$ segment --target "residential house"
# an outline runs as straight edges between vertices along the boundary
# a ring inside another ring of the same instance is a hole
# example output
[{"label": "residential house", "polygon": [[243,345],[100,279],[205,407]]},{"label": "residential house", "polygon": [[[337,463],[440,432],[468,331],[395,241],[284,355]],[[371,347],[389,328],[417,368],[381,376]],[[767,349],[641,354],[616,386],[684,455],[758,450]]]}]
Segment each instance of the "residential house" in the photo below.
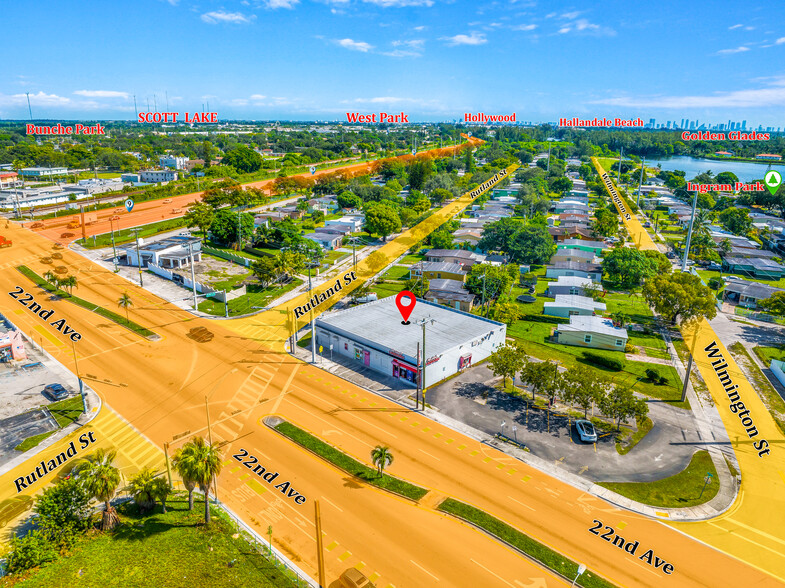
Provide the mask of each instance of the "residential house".
[{"label": "residential house", "polygon": [[286,214],[290,218],[295,220],[303,218],[304,212],[300,210],[295,206],[286,206],[279,209],[282,213]]},{"label": "residential house", "polygon": [[756,249],[744,247],[732,247],[728,255],[731,257],[746,258],[752,258],[771,259],[775,257],[779,257],[775,252],[761,249]]},{"label": "residential house", "polygon": [[460,265],[467,269],[478,263],[482,263],[486,259],[485,255],[462,249],[431,249],[425,255],[426,261],[431,262],[455,263]]},{"label": "residential house", "polygon": [[604,241],[594,241],[582,239],[567,239],[557,245],[559,249],[566,249],[570,248],[593,252],[596,255],[601,255],[608,246]]},{"label": "residential house", "polygon": [[587,288],[592,288],[595,284],[591,279],[574,276],[560,276],[556,282],[551,282],[548,286],[547,292],[548,296],[555,296],[559,294],[585,296]]},{"label": "residential house", "polygon": [[351,232],[357,232],[361,231],[364,223],[364,218],[361,216],[344,216],[338,219],[325,220],[325,226],[334,225],[349,225],[351,229]]},{"label": "residential house", "polygon": [[456,230],[453,234],[454,242],[460,244],[467,243],[473,247],[477,247],[479,242],[482,237],[482,231],[480,230],[468,228],[463,228]]},{"label": "residential house", "polygon": [[772,279],[781,279],[785,273],[785,266],[768,259],[756,258],[746,258],[727,256],[722,261],[723,270],[732,273],[736,273],[757,278]]},{"label": "residential house", "polygon": [[468,272],[460,264],[439,262],[420,262],[410,267],[410,277],[414,278],[424,276],[430,280],[437,279],[452,279],[463,283]]},{"label": "residential house", "polygon": [[594,316],[600,311],[606,311],[606,304],[594,301],[592,298],[578,295],[564,295],[560,294],[555,296],[555,301],[545,301],[543,311],[544,315],[567,318],[571,316]]},{"label": "residential house", "polygon": [[465,289],[461,281],[449,279],[435,279],[429,281],[429,288],[424,297],[427,300],[467,312],[471,312],[476,297]]},{"label": "residential house", "polygon": [[738,280],[734,280],[727,283],[723,291],[723,299],[728,302],[752,309],[757,308],[758,301],[770,298],[775,292],[785,292],[783,289],[769,286],[761,283]]},{"label": "residential house", "polygon": [[568,261],[554,263],[546,266],[546,277],[556,279],[562,276],[587,278],[595,282],[600,283],[602,278],[602,266],[598,264]]},{"label": "residential house", "polygon": [[338,248],[342,245],[343,236],[339,234],[326,233],[320,232],[315,232],[313,233],[308,233],[303,235],[304,238],[314,241],[326,250],[333,250]]},{"label": "residential house", "polygon": [[628,338],[626,329],[614,326],[613,321],[609,319],[597,316],[570,316],[570,324],[561,324],[557,326],[554,335],[557,343],[599,349],[624,351]]},{"label": "residential house", "polygon": [[567,239],[582,238],[588,239],[594,237],[592,231],[579,225],[572,224],[570,225],[561,225],[554,227],[548,227],[548,231],[553,237],[555,242],[561,242]]},{"label": "residential house", "polygon": [[550,260],[551,265],[557,262],[576,262],[589,264],[593,264],[597,263],[595,254],[593,252],[572,248],[557,248],[557,250],[552,256]]}]

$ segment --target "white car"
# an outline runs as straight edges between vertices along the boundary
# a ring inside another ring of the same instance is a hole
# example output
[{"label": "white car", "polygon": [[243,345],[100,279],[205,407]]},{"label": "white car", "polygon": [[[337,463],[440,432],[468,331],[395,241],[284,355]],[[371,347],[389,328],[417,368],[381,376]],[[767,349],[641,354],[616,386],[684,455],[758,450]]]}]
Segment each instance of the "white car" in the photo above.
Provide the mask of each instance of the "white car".
[{"label": "white car", "polygon": [[598,437],[595,429],[593,425],[589,420],[583,419],[578,419],[575,423],[576,429],[580,437],[581,441],[593,443],[597,441]]}]

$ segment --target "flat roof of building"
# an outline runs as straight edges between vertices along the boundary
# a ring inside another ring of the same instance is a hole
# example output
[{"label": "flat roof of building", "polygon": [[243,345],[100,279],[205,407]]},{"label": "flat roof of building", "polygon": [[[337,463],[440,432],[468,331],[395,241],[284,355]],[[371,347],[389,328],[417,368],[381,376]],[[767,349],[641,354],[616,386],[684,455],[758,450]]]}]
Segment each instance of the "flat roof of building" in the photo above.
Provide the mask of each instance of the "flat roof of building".
[{"label": "flat roof of building", "polygon": [[462,265],[456,263],[444,262],[424,262],[422,263],[418,263],[412,266],[412,268],[421,269],[426,272],[441,272],[459,274],[467,274]]},{"label": "flat roof of building", "polygon": [[570,331],[583,332],[608,335],[616,337],[629,338],[626,329],[613,326],[613,321],[609,319],[597,316],[570,316],[570,324],[561,324],[557,326],[557,331]]},{"label": "flat roof of building", "polygon": [[[316,319],[316,326],[323,326],[336,333],[345,335],[353,339],[364,339],[381,346],[393,349],[412,357],[416,357],[418,342],[422,343],[422,327],[416,323],[424,319],[428,319],[426,326],[426,357],[438,355],[450,349],[484,336],[490,332],[505,327],[502,323],[453,309],[418,298],[407,325],[401,324],[402,317],[395,303],[395,297],[391,296],[379,300],[336,312],[327,313]],[[466,346],[466,351],[471,353],[471,346]]]},{"label": "flat roof of building", "polygon": [[606,310],[606,304],[594,301],[592,298],[578,295],[567,295],[557,294],[555,297],[555,301],[547,301],[544,303],[544,307],[549,308],[580,308],[592,310]]}]

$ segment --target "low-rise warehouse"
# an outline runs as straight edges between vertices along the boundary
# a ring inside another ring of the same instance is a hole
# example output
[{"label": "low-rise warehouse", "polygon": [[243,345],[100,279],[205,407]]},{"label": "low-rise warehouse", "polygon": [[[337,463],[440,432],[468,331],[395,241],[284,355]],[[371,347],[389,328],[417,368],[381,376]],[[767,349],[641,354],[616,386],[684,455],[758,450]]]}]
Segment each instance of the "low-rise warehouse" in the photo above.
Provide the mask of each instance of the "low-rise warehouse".
[{"label": "low-rise warehouse", "polygon": [[394,377],[415,387],[418,381],[418,343],[422,354],[423,332],[420,322],[426,318],[425,337],[425,385],[429,387],[487,357],[505,343],[506,325],[502,323],[418,299],[410,317],[408,326],[403,324],[393,296],[375,302],[320,316],[315,322],[317,344],[325,350],[355,359],[359,367],[364,366],[385,375]]}]

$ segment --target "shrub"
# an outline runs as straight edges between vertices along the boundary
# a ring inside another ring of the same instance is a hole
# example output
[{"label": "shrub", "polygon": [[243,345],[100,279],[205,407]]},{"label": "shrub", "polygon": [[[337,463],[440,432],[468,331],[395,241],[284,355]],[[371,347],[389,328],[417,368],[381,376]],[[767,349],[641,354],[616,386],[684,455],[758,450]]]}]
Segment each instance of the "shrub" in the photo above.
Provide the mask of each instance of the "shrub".
[{"label": "shrub", "polygon": [[12,574],[21,572],[41,565],[56,559],[57,555],[55,548],[44,536],[41,532],[33,530],[22,537],[14,536],[11,540],[11,551],[7,559],[7,571]]},{"label": "shrub", "polygon": [[624,367],[623,361],[607,357],[606,356],[590,352],[583,352],[583,357],[587,362],[602,366],[615,371],[621,371]]},{"label": "shrub", "polygon": [[721,289],[722,288],[724,284],[722,280],[717,277],[713,277],[708,281],[708,285],[711,289],[716,291]]},{"label": "shrub", "polygon": [[625,353],[636,353],[636,348],[632,345],[628,343],[625,346]]}]

